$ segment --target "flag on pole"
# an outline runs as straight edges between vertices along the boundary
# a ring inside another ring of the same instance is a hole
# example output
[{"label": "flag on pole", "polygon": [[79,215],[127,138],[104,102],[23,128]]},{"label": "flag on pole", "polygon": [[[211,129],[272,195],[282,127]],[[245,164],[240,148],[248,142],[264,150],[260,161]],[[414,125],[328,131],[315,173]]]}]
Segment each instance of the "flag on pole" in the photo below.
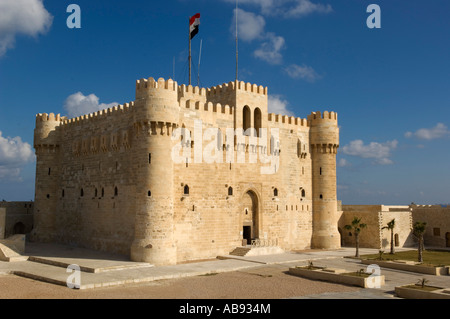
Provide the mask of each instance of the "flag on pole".
[{"label": "flag on pole", "polygon": [[200,20],[200,13],[198,13],[196,14],[190,18],[190,39],[193,39],[196,34],[197,34],[199,30]]}]

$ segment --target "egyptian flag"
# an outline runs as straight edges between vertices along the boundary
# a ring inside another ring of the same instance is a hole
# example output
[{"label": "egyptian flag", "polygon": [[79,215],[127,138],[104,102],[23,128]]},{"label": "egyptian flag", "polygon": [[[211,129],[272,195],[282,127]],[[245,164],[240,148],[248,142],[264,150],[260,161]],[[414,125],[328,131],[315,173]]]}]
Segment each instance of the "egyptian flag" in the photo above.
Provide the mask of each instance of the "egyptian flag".
[{"label": "egyptian flag", "polygon": [[198,33],[200,22],[200,13],[198,13],[196,14],[190,18],[190,39],[193,39],[196,34]]}]

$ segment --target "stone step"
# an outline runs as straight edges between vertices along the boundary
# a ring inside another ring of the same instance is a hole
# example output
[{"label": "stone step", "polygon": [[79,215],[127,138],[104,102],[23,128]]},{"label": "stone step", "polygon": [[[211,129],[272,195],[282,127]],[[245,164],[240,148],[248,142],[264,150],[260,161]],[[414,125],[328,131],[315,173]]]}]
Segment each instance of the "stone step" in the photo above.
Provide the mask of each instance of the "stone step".
[{"label": "stone step", "polygon": [[28,259],[28,256],[24,256],[20,255],[17,251],[18,249],[15,248],[14,245],[10,244],[7,246],[4,244],[0,243],[0,259],[1,261],[12,262],[24,261]]},{"label": "stone step", "polygon": [[242,247],[236,247],[231,253],[230,251],[230,255],[237,256],[245,256],[251,249],[252,248]]}]

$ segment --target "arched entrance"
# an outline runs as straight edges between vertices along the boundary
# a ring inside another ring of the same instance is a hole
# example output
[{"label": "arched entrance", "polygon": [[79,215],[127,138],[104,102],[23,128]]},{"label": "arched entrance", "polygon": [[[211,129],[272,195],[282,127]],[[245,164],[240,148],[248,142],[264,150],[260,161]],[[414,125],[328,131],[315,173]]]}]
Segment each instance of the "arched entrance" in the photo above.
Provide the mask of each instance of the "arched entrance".
[{"label": "arched entrance", "polygon": [[18,222],[14,225],[13,229],[13,233],[16,234],[25,234],[25,226],[22,222]]},{"label": "arched entrance", "polygon": [[258,198],[256,194],[251,190],[247,190],[244,194],[242,198],[241,204],[242,224],[243,244],[251,244],[251,240],[259,237],[259,215]]}]

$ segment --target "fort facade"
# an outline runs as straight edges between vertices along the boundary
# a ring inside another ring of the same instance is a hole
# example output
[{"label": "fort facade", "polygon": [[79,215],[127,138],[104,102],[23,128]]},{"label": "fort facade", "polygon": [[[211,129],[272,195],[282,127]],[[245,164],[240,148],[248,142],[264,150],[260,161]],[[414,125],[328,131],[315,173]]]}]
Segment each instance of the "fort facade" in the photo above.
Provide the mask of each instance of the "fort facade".
[{"label": "fort facade", "polygon": [[70,244],[129,255],[132,260],[164,265],[209,258],[228,253],[236,247],[254,241],[288,250],[313,248],[334,249],[340,247],[341,241],[338,226],[339,215],[336,194],[336,156],[339,145],[339,130],[336,112],[313,112],[304,118],[268,113],[268,91],[266,87],[237,81],[206,89],[178,84],[172,80],[148,78],[136,81],[135,101],[71,119],[50,113],[37,114],[34,141],[36,153],[36,189],[34,207],[34,228],[30,236],[32,240]]}]

